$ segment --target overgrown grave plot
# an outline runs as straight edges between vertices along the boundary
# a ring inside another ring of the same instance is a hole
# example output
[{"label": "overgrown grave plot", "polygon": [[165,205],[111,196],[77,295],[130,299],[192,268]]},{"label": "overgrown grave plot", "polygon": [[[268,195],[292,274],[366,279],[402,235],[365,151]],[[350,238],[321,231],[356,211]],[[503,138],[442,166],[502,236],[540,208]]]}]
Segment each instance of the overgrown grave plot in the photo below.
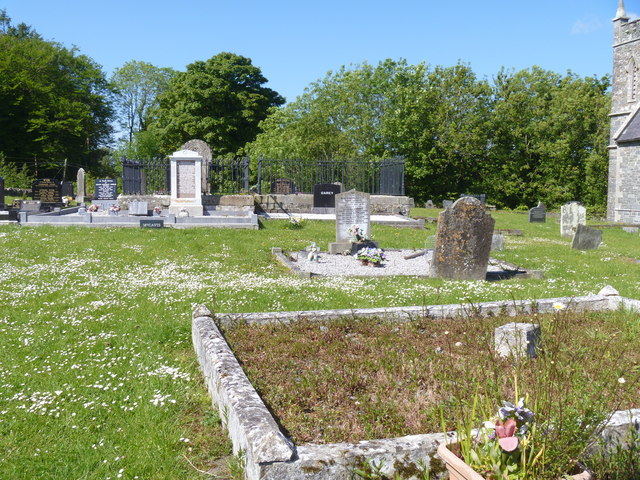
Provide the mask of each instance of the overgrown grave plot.
[{"label": "overgrown grave plot", "polygon": [[285,431],[296,444],[350,442],[442,431],[441,417],[449,431],[456,428],[455,412],[459,402],[472,402],[475,394],[487,399],[496,407],[504,400],[514,400],[514,377],[518,378],[520,392],[536,395],[551,395],[557,398],[558,408],[571,409],[587,403],[604,412],[637,407],[640,357],[637,314],[618,312],[598,313],[562,311],[554,315],[533,315],[516,318],[520,322],[538,323],[542,326],[543,350],[539,358],[514,364],[511,360],[497,358],[493,353],[492,333],[496,327],[514,320],[510,317],[478,317],[437,320],[422,317],[401,324],[392,320],[346,318],[325,322],[302,320],[287,324],[248,325],[239,323],[224,329],[224,334],[248,376]]}]

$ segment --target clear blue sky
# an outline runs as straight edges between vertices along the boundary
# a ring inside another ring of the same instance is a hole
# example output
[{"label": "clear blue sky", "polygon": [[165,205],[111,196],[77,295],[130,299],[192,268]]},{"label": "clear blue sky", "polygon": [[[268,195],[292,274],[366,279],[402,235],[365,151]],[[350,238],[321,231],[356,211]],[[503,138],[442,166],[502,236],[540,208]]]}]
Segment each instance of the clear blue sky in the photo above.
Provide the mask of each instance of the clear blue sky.
[{"label": "clear blue sky", "polygon": [[[367,62],[374,64],[386,58],[405,58],[411,63],[427,62],[432,65],[452,66],[459,60],[469,64],[478,76],[490,78],[502,67],[520,69],[536,65],[561,73],[570,70],[582,76],[610,74],[612,66],[612,20],[617,8],[618,0],[536,0],[532,1],[422,0],[353,0],[282,0],[189,0],[177,1],[155,0],[63,0],[0,0],[0,8],[6,9],[14,24],[28,23],[46,39],[58,41],[68,47],[74,45],[102,66],[108,75],[129,60],[147,61],[157,66],[183,70],[192,61],[205,60],[222,51],[228,51],[251,58],[269,81],[268,85],[291,101],[301,94],[309,84],[343,65]],[[640,0],[626,0],[625,5],[630,16],[640,11]]]}]

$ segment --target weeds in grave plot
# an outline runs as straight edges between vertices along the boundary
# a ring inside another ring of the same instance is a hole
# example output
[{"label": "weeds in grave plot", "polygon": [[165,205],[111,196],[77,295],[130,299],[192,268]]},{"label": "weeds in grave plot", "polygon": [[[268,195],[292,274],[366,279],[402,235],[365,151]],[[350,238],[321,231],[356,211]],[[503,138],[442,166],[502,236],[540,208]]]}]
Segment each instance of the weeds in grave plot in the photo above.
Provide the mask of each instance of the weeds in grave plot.
[{"label": "weeds in grave plot", "polygon": [[[556,418],[558,427],[550,441],[562,446],[569,460],[581,454],[585,445],[577,441],[576,428],[591,428],[616,409],[638,407],[640,367],[640,339],[635,334],[639,322],[638,314],[619,311],[611,313],[571,313],[564,311],[554,315],[518,317],[516,321],[540,323],[542,330],[543,347],[538,358],[519,360],[497,358],[493,352],[492,335],[496,327],[515,320],[510,317],[435,320],[420,318],[403,324],[387,320],[346,318],[325,323],[303,320],[287,325],[236,325],[225,330],[225,335],[254,385],[296,443],[324,443],[347,442],[441,431],[441,418],[445,419],[447,429],[455,429],[460,416],[477,395],[497,410],[503,400],[514,400],[514,377],[518,379],[520,393],[529,395],[529,404],[541,418]],[[571,423],[578,418],[594,420],[590,425]]]}]

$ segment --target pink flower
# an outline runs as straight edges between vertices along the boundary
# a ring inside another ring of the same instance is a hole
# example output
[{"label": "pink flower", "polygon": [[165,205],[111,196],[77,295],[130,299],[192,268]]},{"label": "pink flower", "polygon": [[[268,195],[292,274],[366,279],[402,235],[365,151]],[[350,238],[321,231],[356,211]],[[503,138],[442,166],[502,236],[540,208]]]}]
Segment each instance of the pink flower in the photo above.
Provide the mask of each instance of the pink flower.
[{"label": "pink flower", "polygon": [[498,440],[501,448],[507,452],[511,452],[517,449],[518,445],[518,439],[515,435],[517,425],[515,419],[508,419],[502,424],[498,421],[495,429]]}]

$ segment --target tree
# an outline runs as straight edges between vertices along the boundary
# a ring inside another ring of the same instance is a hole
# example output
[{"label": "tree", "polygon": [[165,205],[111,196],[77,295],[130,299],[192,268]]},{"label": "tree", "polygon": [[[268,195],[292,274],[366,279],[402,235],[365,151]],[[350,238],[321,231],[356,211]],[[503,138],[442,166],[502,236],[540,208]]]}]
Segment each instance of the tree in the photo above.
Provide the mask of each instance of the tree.
[{"label": "tree", "polygon": [[284,103],[284,99],[276,92],[263,86],[267,81],[258,67],[252,65],[250,59],[227,52],[216,55],[206,61],[197,61],[187,66],[186,72],[180,72],[172,78],[166,91],[158,96],[158,107],[152,114],[154,118],[148,128],[158,134],[166,151],[173,151],[189,139],[200,138],[209,144],[214,155],[235,154],[242,150],[246,143],[252,141],[259,132],[259,122],[265,119],[270,108]]},{"label": "tree", "polygon": [[3,30],[0,34],[0,130],[0,149],[10,158],[26,159],[39,158],[55,163],[60,163],[66,158],[78,165],[88,166],[94,152],[109,141],[111,130],[110,120],[112,115],[110,100],[111,91],[100,67],[88,57],[77,53],[76,49],[69,50],[54,42],[43,41],[35,32],[23,35],[11,27],[6,27],[9,21],[2,19]]},{"label": "tree", "polygon": [[115,70],[111,79],[112,84],[116,90],[116,104],[121,126],[127,131],[129,142],[133,141],[134,132],[146,130],[148,115],[151,110],[157,106],[157,97],[167,89],[169,82],[176,72],[170,68],[159,68],[149,63],[132,60]]}]

